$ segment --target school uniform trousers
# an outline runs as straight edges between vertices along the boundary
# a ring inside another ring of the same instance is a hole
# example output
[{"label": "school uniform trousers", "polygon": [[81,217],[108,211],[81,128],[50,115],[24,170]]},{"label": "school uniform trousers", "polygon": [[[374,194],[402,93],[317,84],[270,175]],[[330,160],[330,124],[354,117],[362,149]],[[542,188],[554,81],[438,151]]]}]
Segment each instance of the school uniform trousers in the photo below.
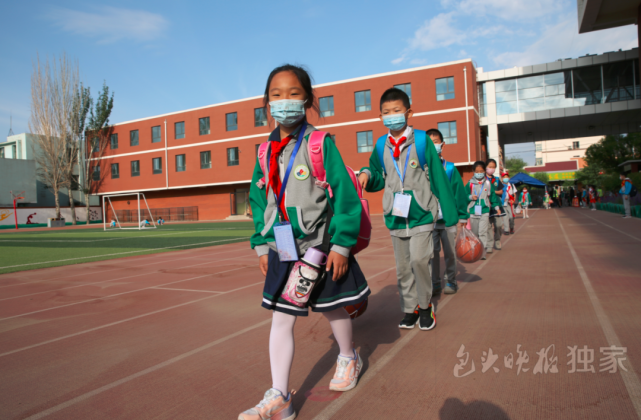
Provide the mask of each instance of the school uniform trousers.
[{"label": "school uniform trousers", "polygon": [[446,228],[443,223],[438,223],[433,231],[433,257],[431,261],[432,281],[433,285],[439,285],[440,281],[440,251],[443,250],[446,267],[443,279],[445,283],[451,283],[456,285],[456,265],[457,263],[455,249],[456,236],[457,232],[456,226]]},{"label": "school uniform trousers", "polygon": [[503,224],[503,217],[497,216],[493,216],[495,217],[490,217],[488,230],[489,248],[487,248],[491,253],[495,245],[501,242],[500,241],[502,236]]},{"label": "school uniform trousers", "polygon": [[511,229],[512,231],[514,228],[514,215],[513,206],[508,203],[508,204],[504,206],[506,213],[503,223],[504,232],[509,233]]},{"label": "school uniform trousers", "polygon": [[486,250],[490,249],[491,243],[488,233],[490,224],[489,219],[489,212],[480,216],[470,215],[470,221],[473,233],[478,236]]},{"label": "school uniform trousers", "polygon": [[415,310],[417,305],[423,309],[427,309],[430,303],[432,292],[432,278],[430,264],[430,260],[433,254],[433,246],[432,231],[420,232],[408,237],[404,237],[392,236],[392,240],[396,262],[397,278],[400,298],[401,310],[405,313],[411,313]]}]

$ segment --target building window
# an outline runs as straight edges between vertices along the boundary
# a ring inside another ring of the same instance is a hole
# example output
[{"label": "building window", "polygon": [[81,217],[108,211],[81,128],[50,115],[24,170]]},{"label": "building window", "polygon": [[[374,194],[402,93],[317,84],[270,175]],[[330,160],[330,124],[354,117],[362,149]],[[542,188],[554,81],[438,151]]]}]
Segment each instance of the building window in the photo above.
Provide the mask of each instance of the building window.
[{"label": "building window", "polygon": [[153,127],[152,128],[152,143],[157,143],[161,142],[161,127],[159,126],[155,126]]},{"label": "building window", "polygon": [[236,148],[228,148],[227,151],[227,166],[235,166],[239,165],[239,150],[236,146]]},{"label": "building window", "polygon": [[119,164],[117,163],[113,163],[115,164],[111,164],[111,178],[114,179],[118,179],[119,177]]},{"label": "building window", "polygon": [[226,130],[229,131],[233,131],[237,130],[237,114],[235,111],[234,113],[230,113],[226,114]]},{"label": "building window", "polygon": [[181,155],[176,155],[176,172],[182,172],[186,171],[186,163],[185,154],[179,154]]},{"label": "building window", "polygon": [[405,83],[407,84],[394,85],[394,87],[403,91],[408,95],[410,102],[410,104],[412,104],[411,85],[411,83]]},{"label": "building window", "polygon": [[161,174],[162,172],[162,160],[159,156],[158,158],[153,158],[152,160],[153,174]]},{"label": "building window", "polygon": [[363,112],[371,110],[371,99],[370,90],[355,92],[355,102],[356,112]]},{"label": "building window", "polygon": [[210,117],[199,118],[199,134],[202,135],[209,135],[210,133]]},{"label": "building window", "polygon": [[535,151],[537,152],[541,152],[542,150],[542,144],[538,143],[535,146]]},{"label": "building window", "polygon": [[5,148],[3,147],[1,148],[0,149],[0,159],[4,159],[5,157]]},{"label": "building window", "polygon": [[333,96],[327,96],[329,97],[324,97],[320,98],[319,103],[320,105],[321,117],[326,117],[333,116],[334,114],[334,101]]},{"label": "building window", "polygon": [[210,169],[211,167],[211,151],[206,151],[204,152],[200,152],[200,165],[201,169]]},{"label": "building window", "polygon": [[131,161],[131,176],[134,177],[139,176],[140,174],[140,167],[139,160],[135,160],[137,161]]},{"label": "building window", "polygon": [[455,98],[454,87],[454,77],[450,77],[446,78],[436,79],[436,85],[437,101],[453,99]]},{"label": "building window", "polygon": [[373,151],[373,131],[365,131],[363,132],[357,132],[357,149],[358,153],[362,153],[369,152]]},{"label": "building window", "polygon": [[478,90],[479,96],[479,111],[480,117],[486,117],[487,115],[487,109],[486,111],[487,103],[486,84],[485,82],[478,84],[479,88]]},{"label": "building window", "polygon": [[255,123],[255,127],[266,126],[267,126],[267,119],[266,110],[263,106],[262,108],[256,108],[254,111]]},{"label": "building window", "polygon": [[445,144],[453,144],[457,143],[457,132],[456,121],[446,122],[438,123],[438,127],[439,131],[443,134]]},{"label": "building window", "polygon": [[542,166],[543,164],[542,160],[544,159],[541,158],[536,158],[535,166]]},{"label": "building window", "polygon": [[113,150],[118,148],[118,134],[111,134],[110,139],[110,148]]},{"label": "building window", "polygon": [[573,150],[576,150],[580,148],[580,142],[578,141],[574,141],[572,146]]},{"label": "building window", "polygon": [[92,154],[93,153],[98,153],[99,151],[99,141],[98,137],[93,137],[91,141]]},{"label": "building window", "polygon": [[100,179],[100,166],[98,165],[94,166],[94,167],[92,179],[95,181],[99,181]]},{"label": "building window", "polygon": [[183,139],[185,136],[185,129],[184,122],[178,122],[176,123],[175,124],[175,139]]},{"label": "building window", "polygon": [[133,130],[131,131],[130,132],[130,146],[138,146],[139,144],[139,131],[137,130]]}]

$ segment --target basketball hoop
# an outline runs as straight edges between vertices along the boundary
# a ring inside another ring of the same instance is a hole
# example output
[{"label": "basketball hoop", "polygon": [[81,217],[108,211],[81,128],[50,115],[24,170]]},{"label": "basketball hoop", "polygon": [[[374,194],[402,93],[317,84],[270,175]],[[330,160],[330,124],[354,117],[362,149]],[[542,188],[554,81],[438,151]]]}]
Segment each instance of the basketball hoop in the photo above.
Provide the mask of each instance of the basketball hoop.
[{"label": "basketball hoop", "polygon": [[16,201],[19,200],[23,200],[24,198],[25,191],[23,191],[17,194],[13,193],[13,191],[9,191],[12,196],[13,200],[14,210],[15,223],[16,231],[18,228],[18,222],[16,206]]}]

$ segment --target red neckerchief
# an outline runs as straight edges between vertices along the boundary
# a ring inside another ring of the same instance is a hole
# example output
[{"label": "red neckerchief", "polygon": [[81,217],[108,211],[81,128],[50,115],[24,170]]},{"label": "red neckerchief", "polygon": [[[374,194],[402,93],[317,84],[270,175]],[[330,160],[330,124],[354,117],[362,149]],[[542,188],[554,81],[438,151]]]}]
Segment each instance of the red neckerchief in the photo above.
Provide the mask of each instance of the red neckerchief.
[{"label": "red neckerchief", "polygon": [[[281,182],[279,171],[279,161],[278,163],[279,156],[282,151],[288,144],[294,135],[290,135],[278,142],[274,141],[271,142],[270,169],[269,172],[269,182],[276,197],[280,194]],[[281,212],[286,220],[288,220],[288,216],[285,207],[285,201],[284,198],[280,205],[281,209]],[[267,187],[267,195],[269,198],[269,187]]]},{"label": "red neckerchief", "polygon": [[393,154],[394,158],[399,158],[400,154],[400,146],[406,141],[406,137],[405,136],[401,137],[398,141],[395,141],[393,137],[389,134],[389,139],[391,143],[395,148]]}]

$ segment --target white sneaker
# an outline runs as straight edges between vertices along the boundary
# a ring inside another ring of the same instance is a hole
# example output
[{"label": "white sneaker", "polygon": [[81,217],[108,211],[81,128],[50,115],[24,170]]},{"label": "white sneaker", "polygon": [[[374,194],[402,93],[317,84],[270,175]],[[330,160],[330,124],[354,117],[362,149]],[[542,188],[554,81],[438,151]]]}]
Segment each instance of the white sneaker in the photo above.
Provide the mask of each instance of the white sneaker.
[{"label": "white sneaker", "polygon": [[353,389],[357,384],[359,375],[363,365],[363,362],[359,354],[354,349],[354,358],[338,356],[335,374],[330,383],[329,389],[335,391],[347,391]]}]

